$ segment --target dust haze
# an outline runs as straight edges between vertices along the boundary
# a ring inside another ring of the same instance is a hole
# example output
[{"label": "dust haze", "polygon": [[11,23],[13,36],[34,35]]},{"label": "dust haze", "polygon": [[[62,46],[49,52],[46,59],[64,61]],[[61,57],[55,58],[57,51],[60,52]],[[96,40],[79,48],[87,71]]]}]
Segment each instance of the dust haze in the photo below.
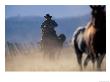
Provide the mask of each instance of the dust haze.
[{"label": "dust haze", "polygon": [[[39,48],[32,47],[19,50],[17,49],[19,48],[13,49],[10,50],[9,46],[7,49],[6,47],[5,62],[5,71],[80,71],[80,70],[79,66],[77,62],[76,55],[73,48],[71,47],[64,47],[61,52],[61,54],[55,54],[55,55],[54,59],[50,59],[49,55],[46,54],[44,55]],[[86,69],[83,68],[83,71],[97,71],[92,69],[94,68],[93,67],[91,61],[88,64],[88,65]],[[106,57],[105,57],[102,63],[101,69],[102,71],[106,71]],[[83,62],[86,56],[86,54],[84,54],[83,57]],[[96,65],[95,64],[95,69],[96,69]]]}]

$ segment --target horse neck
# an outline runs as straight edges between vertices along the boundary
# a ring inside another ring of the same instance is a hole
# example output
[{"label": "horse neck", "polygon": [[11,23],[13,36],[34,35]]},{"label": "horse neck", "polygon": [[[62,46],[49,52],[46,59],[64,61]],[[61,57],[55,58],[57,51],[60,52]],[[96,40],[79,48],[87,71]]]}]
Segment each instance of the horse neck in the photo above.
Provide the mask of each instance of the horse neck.
[{"label": "horse neck", "polygon": [[106,17],[105,13],[102,13],[100,16],[92,19],[94,25],[94,29],[95,28],[99,30],[103,30],[106,29]]}]

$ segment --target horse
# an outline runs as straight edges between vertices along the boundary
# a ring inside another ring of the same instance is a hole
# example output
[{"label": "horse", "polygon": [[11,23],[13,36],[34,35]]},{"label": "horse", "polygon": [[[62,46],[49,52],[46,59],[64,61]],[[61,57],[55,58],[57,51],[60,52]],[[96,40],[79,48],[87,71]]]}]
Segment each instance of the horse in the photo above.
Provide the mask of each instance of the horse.
[{"label": "horse", "polygon": [[66,39],[66,36],[64,34],[60,34],[57,38],[52,38],[42,39],[41,42],[41,49],[44,53],[44,57],[47,55],[49,55],[50,59],[54,59],[55,57],[56,52],[58,54],[57,58],[61,52],[62,48],[63,48],[63,44]]},{"label": "horse", "polygon": [[[41,46],[41,50],[42,50],[44,54],[44,58],[48,53],[50,59],[54,59],[55,57],[56,52],[58,55],[60,54],[63,47],[63,44],[66,39],[66,36],[63,34],[58,35],[60,36],[55,35],[57,34],[56,33],[52,33],[56,31],[50,32],[49,30],[45,30],[47,31],[43,31],[46,33],[42,35]],[[58,57],[58,56],[57,55],[57,57]]]},{"label": "horse", "polygon": [[91,4],[90,8],[92,9],[91,16],[92,14],[92,17],[88,24],[85,26],[81,28],[79,28],[74,32],[73,37],[75,37],[71,39],[73,39],[72,42],[74,45],[75,52],[77,57],[77,60],[81,70],[82,70],[82,54],[85,53],[87,54],[87,56],[84,62],[84,67],[86,67],[89,61],[90,60],[91,60],[93,64],[93,68],[94,68],[94,64],[96,60],[97,62],[97,70],[101,70],[101,64],[104,57],[106,53],[106,17],[105,6],[98,5],[96,6],[92,6]]},{"label": "horse", "polygon": [[57,39],[57,46],[56,44],[57,50],[57,57],[58,59],[60,55],[63,48],[63,45],[66,39],[66,36],[64,34],[60,34]]}]

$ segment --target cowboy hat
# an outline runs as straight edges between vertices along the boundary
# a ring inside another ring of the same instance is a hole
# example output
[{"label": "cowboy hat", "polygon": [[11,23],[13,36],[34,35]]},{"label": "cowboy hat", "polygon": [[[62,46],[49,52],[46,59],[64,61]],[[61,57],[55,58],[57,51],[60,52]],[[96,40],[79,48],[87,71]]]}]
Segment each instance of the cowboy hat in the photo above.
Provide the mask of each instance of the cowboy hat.
[{"label": "cowboy hat", "polygon": [[51,18],[53,17],[48,14],[45,14],[47,15],[43,17],[47,18]]}]

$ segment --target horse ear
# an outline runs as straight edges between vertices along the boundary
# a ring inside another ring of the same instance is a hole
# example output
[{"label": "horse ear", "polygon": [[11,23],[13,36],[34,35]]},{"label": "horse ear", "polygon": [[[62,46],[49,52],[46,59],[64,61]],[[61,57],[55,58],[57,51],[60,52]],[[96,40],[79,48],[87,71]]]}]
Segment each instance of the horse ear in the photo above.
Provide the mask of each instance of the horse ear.
[{"label": "horse ear", "polygon": [[91,6],[89,7],[93,9],[93,5],[89,5]]},{"label": "horse ear", "polygon": [[95,9],[97,7],[94,5],[90,5],[91,10],[92,9]]},{"label": "horse ear", "polygon": [[103,10],[105,7],[105,5],[100,6],[102,7]]}]

